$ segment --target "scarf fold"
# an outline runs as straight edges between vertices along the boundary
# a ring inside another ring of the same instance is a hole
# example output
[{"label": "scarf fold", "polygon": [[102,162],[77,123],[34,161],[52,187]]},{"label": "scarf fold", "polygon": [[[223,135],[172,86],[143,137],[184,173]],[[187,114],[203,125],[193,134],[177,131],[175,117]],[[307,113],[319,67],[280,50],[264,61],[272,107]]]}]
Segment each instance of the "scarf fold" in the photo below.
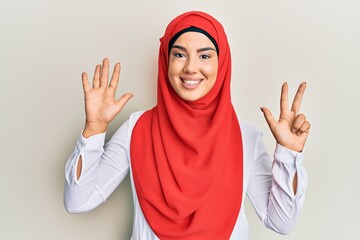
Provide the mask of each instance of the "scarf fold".
[{"label": "scarf fold", "polygon": [[[157,105],[142,115],[134,127],[131,140],[130,151],[133,177],[136,191],[142,211],[151,228],[160,239],[208,239],[229,239],[236,222],[242,202],[243,180],[243,156],[241,132],[237,118],[231,102],[230,90],[231,70],[231,60],[230,51],[225,32],[221,24],[211,16],[202,12],[193,11],[182,14],[170,22],[160,42],[158,69],[158,91]],[[218,72],[216,81],[210,92],[200,99],[191,102],[185,101],[178,96],[169,83],[168,74],[169,43],[172,37],[180,31],[191,26],[204,30],[215,39],[219,49],[218,62]]]}]

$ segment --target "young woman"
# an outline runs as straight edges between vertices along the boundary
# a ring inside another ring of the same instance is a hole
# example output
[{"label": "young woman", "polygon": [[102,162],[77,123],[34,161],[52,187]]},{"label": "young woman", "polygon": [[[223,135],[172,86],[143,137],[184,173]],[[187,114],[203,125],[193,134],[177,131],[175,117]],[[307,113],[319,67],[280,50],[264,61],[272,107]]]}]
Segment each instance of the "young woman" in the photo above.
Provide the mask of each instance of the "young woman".
[{"label": "young woman", "polygon": [[129,93],[123,95],[118,101],[114,98],[119,78],[120,64],[116,63],[109,85],[108,80],[109,62],[107,58],[96,67],[92,87],[90,87],[87,74],[83,73],[82,78],[85,97],[86,125],[66,166],[65,203],[66,209],[72,213],[88,211],[103,203],[129,172],[133,192],[134,208],[133,239],[248,239],[248,227],[243,205],[245,193],[249,197],[257,214],[265,226],[285,235],[293,228],[304,200],[304,193],[307,183],[306,173],[301,164],[303,157],[302,152],[311,125],[302,114],[298,114],[306,83],[300,84],[290,110],[288,104],[288,85],[283,83],[281,94],[281,112],[279,120],[275,120],[268,108],[261,109],[277,143],[273,162],[266,152],[261,132],[254,124],[238,120],[231,102],[230,92],[231,66],[230,50],[223,27],[217,20],[203,12],[187,12],[175,18],[168,26],[161,40],[159,56],[157,105],[148,111],[133,113],[104,147],[105,133],[109,124],[133,95]]}]

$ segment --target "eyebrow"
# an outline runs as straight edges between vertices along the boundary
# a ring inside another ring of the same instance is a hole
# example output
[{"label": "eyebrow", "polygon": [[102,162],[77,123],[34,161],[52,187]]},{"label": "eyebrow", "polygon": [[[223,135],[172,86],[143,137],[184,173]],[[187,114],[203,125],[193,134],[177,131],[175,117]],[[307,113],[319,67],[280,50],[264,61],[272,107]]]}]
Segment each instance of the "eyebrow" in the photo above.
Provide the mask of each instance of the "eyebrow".
[{"label": "eyebrow", "polygon": [[[197,49],[197,52],[199,52],[211,50],[216,51],[214,48],[210,47],[203,47],[205,48],[201,48]],[[178,45],[173,45],[172,48],[176,48],[184,51],[187,51],[185,47]]]}]

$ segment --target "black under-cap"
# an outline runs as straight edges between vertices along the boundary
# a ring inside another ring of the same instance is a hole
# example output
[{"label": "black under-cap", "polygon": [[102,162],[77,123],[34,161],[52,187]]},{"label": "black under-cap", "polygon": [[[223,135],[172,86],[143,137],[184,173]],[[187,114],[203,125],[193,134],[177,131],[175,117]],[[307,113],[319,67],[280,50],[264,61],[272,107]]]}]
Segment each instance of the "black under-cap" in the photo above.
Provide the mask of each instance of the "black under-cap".
[{"label": "black under-cap", "polygon": [[199,28],[192,26],[187,28],[186,28],[182,30],[177,33],[170,39],[168,49],[168,54],[170,54],[171,49],[176,40],[183,34],[187,32],[198,32],[203,34],[207,36],[214,45],[216,49],[217,54],[219,55],[219,51],[217,43],[213,37],[207,32]]}]

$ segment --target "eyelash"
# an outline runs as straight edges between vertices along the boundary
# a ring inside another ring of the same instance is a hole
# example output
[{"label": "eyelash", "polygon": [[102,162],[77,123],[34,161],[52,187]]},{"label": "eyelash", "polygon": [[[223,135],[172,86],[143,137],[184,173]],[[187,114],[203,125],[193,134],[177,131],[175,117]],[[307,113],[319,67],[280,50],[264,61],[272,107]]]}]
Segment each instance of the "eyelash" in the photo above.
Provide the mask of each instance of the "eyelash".
[{"label": "eyelash", "polygon": [[174,53],[174,55],[173,53],[174,57],[179,58],[185,57],[185,54],[181,53]]},{"label": "eyelash", "polygon": [[210,56],[206,54],[204,54],[200,55],[200,58],[203,59],[207,59],[212,58]]},{"label": "eyelash", "polygon": [[[175,58],[181,58],[186,57],[186,55],[182,53],[175,53],[173,54]],[[207,54],[203,54],[199,56],[199,58],[205,60],[211,58],[211,56]]]}]

